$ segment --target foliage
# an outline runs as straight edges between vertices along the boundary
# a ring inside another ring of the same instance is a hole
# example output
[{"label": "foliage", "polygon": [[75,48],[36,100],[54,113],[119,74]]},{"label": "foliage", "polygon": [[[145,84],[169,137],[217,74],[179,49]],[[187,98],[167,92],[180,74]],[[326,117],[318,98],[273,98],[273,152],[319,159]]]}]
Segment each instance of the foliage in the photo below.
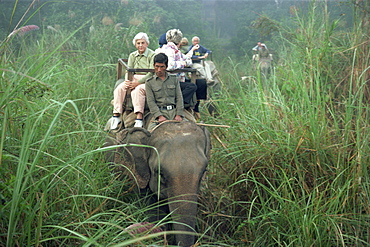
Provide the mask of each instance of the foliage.
[{"label": "foliage", "polygon": [[[324,5],[313,5],[308,15],[297,15],[295,25],[283,26],[284,30],[292,30],[291,33],[283,31],[279,39],[283,44],[279,60],[275,65],[275,72],[269,80],[267,86],[263,86],[263,78],[248,76],[246,80],[238,79],[243,75],[248,75],[251,71],[242,74],[244,61],[236,64],[231,60],[223,60],[222,67],[230,73],[224,78],[228,83],[222,97],[216,101],[219,117],[215,122],[225,121],[233,127],[226,130],[220,129],[213,133],[217,140],[214,144],[213,160],[217,162],[210,172],[211,179],[216,185],[207,193],[215,198],[221,198],[211,212],[215,212],[206,223],[218,226],[220,232],[226,232],[233,244],[236,238],[250,246],[283,245],[304,246],[308,245],[333,246],[361,245],[368,246],[368,235],[364,225],[368,224],[369,183],[368,176],[368,123],[369,111],[366,90],[368,79],[365,75],[369,71],[368,54],[358,59],[357,46],[357,29],[343,37],[343,33],[334,31],[340,20],[330,21]],[[205,201],[206,207],[211,207],[211,203]],[[234,225],[233,231],[228,231],[230,225]],[[338,84],[338,77],[343,79]],[[352,74],[359,69],[360,73]],[[236,82],[230,86],[230,81]],[[220,179],[220,172],[224,178]]]},{"label": "foliage", "polygon": [[253,28],[259,30],[259,35],[262,37],[268,37],[279,30],[279,27],[277,23],[271,20],[268,16],[264,15],[262,15],[254,21],[252,23]]},{"label": "foliage", "polygon": [[[369,70],[368,35],[356,26],[362,19],[356,19],[351,30],[343,32],[343,17],[333,18],[323,2],[310,5],[307,12],[295,8],[288,21],[277,22],[267,12],[265,17],[277,25],[271,42],[279,44],[279,59],[274,59],[274,71],[267,79],[254,71],[249,57],[222,56],[213,58],[222,79],[222,92],[211,101],[217,107],[217,117],[208,115],[203,106],[202,119],[205,123],[229,125],[229,128],[211,127],[213,147],[210,165],[201,189],[198,229],[200,234],[198,241],[203,246],[369,246],[368,226],[370,221],[369,140],[368,74]],[[103,129],[111,113],[110,103],[115,79],[116,58],[125,56],[134,49],[131,42],[134,34],[145,29],[153,41],[157,34],[152,29],[152,13],[165,14],[165,7],[156,9],[139,25],[129,25],[128,20],[118,31],[109,25],[101,25],[100,20],[107,13],[115,19],[126,13],[124,8],[111,9],[101,1],[95,12],[98,17],[79,23],[70,20],[71,28],[62,28],[55,32],[50,29],[20,39],[16,37],[0,44],[0,175],[0,246],[65,246],[88,245],[104,246],[149,245],[167,245],[163,236],[147,234],[133,237],[124,230],[130,224],[147,220],[150,209],[147,205],[148,197],[140,197],[131,191],[133,185],[125,180],[117,180],[105,162],[102,146],[106,135]],[[55,25],[53,19],[62,21],[54,5],[53,15],[45,20],[45,25]],[[222,41],[214,30],[214,44],[221,45]],[[129,6],[132,1],[120,1],[116,6]],[[178,13],[168,19],[175,21]],[[140,11],[145,5],[135,5]],[[65,14],[69,9],[58,8]],[[74,8],[76,14],[85,14]],[[95,26],[95,30],[89,31],[91,25]],[[236,18],[243,18],[240,11]],[[257,18],[249,18],[247,24]]]}]

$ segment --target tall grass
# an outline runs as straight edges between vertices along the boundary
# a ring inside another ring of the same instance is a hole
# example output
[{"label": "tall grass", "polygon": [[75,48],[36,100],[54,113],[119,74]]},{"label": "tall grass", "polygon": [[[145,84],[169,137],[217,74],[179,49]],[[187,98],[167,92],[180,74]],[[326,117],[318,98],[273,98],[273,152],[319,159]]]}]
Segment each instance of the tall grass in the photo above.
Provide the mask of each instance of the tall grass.
[{"label": "tall grass", "polygon": [[[100,49],[83,49],[81,41],[73,38],[76,32],[69,34],[62,33],[40,36],[34,44],[25,39],[18,45],[19,53],[13,51],[16,40],[2,45],[1,84],[1,146],[1,207],[0,246],[66,246],[83,244],[104,246],[115,243],[126,245],[135,242],[145,241],[147,237],[133,241],[131,236],[123,230],[125,226],[145,218],[145,198],[141,199],[123,189],[132,187],[125,181],[118,181],[105,163],[101,148],[106,137],[103,128],[110,113],[110,103],[114,83],[116,62],[111,63],[109,56],[99,60]],[[120,40],[112,49],[124,51]],[[112,30],[100,30],[102,37],[106,37]],[[127,37],[127,42],[131,42],[131,37]],[[103,55],[107,50],[102,48]]]},{"label": "tall grass", "polygon": [[[344,34],[334,31],[339,20],[330,22],[325,6],[316,4],[312,6],[310,14],[303,16],[296,15],[296,23],[291,27],[293,31],[281,35],[284,41],[280,55],[285,61],[276,66],[276,75],[270,78],[268,91],[260,86],[264,84],[258,76],[250,77],[254,80],[241,80],[239,71],[243,70],[242,65],[227,61],[221,66],[229,72],[227,84],[222,98],[216,101],[220,116],[215,123],[224,121],[233,127],[227,129],[214,130],[213,165],[210,170],[210,179],[216,185],[208,190],[207,197],[220,198],[215,206],[205,200],[206,207],[213,207],[212,214],[205,208],[207,224],[215,226],[229,237],[229,243],[238,244],[244,242],[249,246],[368,246],[369,240],[369,186],[368,170],[369,158],[369,109],[365,92],[367,80],[366,76],[369,72],[368,54],[366,54],[366,64],[358,63],[365,60],[358,57],[356,39],[349,39],[342,43],[336,41]],[[358,33],[351,33],[349,37],[359,37]],[[358,74],[353,72],[362,68]],[[220,172],[225,178],[219,178]]]},{"label": "tall grass", "polygon": [[[213,149],[207,177],[202,186],[198,227],[200,246],[368,246],[369,240],[369,143],[369,109],[366,96],[366,86],[369,69],[368,54],[357,51],[361,29],[355,29],[349,34],[335,31],[338,20],[329,22],[328,15],[319,15],[321,6],[313,5],[309,15],[297,15],[295,21],[282,29],[280,53],[281,62],[276,61],[275,72],[268,78],[268,88],[264,87],[261,77],[254,71],[248,58],[215,61],[223,82],[223,90],[213,102],[217,107],[217,117],[207,116],[205,110],[202,115],[205,123],[226,124],[231,128],[211,128]],[[111,113],[110,103],[115,79],[116,58],[126,57],[133,48],[129,46],[135,33],[142,30],[132,27],[119,33],[104,26],[77,40],[75,32],[48,33],[20,42],[15,50],[16,39],[1,46],[0,109],[0,177],[0,246],[125,246],[134,244],[147,245],[151,244],[166,245],[163,236],[153,235],[132,236],[123,230],[132,223],[147,221],[150,206],[146,206],[149,199],[130,192],[131,182],[124,180],[117,180],[105,163],[102,146],[106,135],[102,129]],[[247,80],[240,80],[241,76],[247,76]]]}]

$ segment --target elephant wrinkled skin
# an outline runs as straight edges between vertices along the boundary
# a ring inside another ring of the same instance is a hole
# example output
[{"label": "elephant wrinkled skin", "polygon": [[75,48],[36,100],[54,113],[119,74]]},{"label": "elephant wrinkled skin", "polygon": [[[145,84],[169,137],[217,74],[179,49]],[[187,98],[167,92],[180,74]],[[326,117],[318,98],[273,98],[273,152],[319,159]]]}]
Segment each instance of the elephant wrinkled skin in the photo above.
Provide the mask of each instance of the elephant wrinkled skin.
[{"label": "elephant wrinkled skin", "polygon": [[[116,133],[115,138],[109,138],[105,146],[117,144],[141,144],[154,147],[158,150],[160,161],[160,165],[158,165],[158,156],[153,148],[134,147],[132,146],[118,148],[113,152],[108,153],[107,158],[112,162],[116,164],[121,164],[130,168],[140,188],[148,188],[162,199],[167,199],[173,221],[179,222],[172,225],[175,231],[183,231],[194,232],[196,220],[198,194],[201,180],[206,169],[210,155],[211,144],[210,143],[210,133],[205,127],[199,126],[193,122],[189,121],[175,122],[168,121],[163,123],[156,128],[151,133],[142,128],[134,128],[124,129]],[[194,244],[195,239],[194,235],[178,234],[176,237],[176,245],[189,246]],[[158,189],[158,181],[161,185]]]}]

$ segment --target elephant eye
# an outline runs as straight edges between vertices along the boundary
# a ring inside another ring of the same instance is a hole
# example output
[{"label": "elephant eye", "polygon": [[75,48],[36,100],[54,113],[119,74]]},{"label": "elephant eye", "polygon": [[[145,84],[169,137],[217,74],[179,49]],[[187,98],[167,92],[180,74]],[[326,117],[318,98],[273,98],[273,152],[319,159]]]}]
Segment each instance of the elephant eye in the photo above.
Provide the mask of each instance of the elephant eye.
[{"label": "elephant eye", "polygon": [[166,180],[167,180],[165,176],[161,171],[160,173],[160,183],[162,184],[166,184]]}]

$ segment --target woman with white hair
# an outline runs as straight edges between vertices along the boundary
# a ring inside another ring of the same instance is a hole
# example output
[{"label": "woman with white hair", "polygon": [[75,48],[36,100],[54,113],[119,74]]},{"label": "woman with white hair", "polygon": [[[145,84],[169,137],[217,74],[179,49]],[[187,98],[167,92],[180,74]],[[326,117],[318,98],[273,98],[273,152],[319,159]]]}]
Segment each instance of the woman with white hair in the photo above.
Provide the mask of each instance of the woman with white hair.
[{"label": "woman with white hair", "polygon": [[[133,103],[134,113],[136,114],[136,118],[134,127],[143,127],[143,117],[145,102],[145,81],[152,76],[151,72],[145,73],[136,73],[132,81],[128,80],[128,74],[125,75],[126,80],[117,86],[114,91],[113,110],[113,115],[111,123],[111,129],[117,129],[119,124],[121,121],[120,115],[123,113],[123,103],[125,99],[126,95],[128,89],[131,89],[132,105]],[[133,42],[137,50],[133,52],[129,55],[128,62],[128,67],[137,69],[140,68],[144,69],[153,68],[153,60],[155,55],[154,51],[148,48],[149,43],[149,39],[147,33],[140,32],[134,37]]]},{"label": "woman with white hair", "polygon": [[[163,44],[163,46],[157,49],[154,53],[163,53],[167,55],[168,59],[168,65],[167,70],[170,71],[178,69],[182,69],[185,67],[191,67],[192,63],[191,57],[194,50],[198,49],[195,47],[185,55],[180,50],[181,46],[181,42],[183,37],[182,32],[178,29],[171,29],[166,32],[166,38],[167,44]],[[182,91],[184,103],[189,105],[194,94],[197,90],[197,85],[186,80],[186,76],[184,72],[180,73],[177,73],[177,77],[180,82],[180,86]]]}]

